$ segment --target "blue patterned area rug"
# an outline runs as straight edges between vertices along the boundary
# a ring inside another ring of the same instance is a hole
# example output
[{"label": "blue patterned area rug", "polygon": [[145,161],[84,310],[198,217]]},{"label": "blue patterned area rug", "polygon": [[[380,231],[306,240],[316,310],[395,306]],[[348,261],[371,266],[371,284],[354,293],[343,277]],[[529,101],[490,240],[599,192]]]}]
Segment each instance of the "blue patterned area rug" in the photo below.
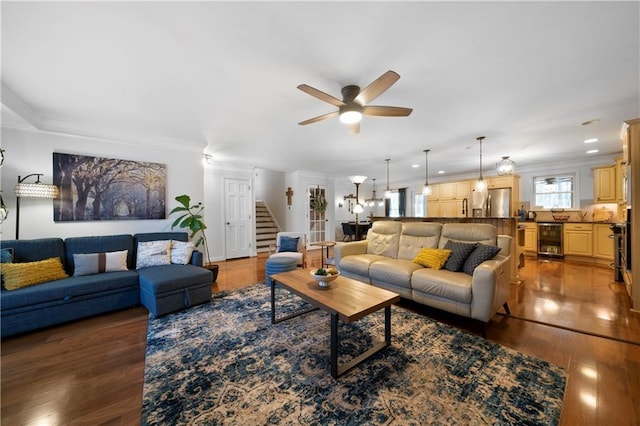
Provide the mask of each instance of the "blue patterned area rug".
[{"label": "blue patterned area rug", "polygon": [[[558,367],[398,307],[392,306],[392,344],[335,380],[330,376],[329,315],[319,310],[275,325],[270,324],[270,288],[261,284],[237,290],[215,294],[210,303],[175,314],[149,320],[146,359],[142,421],[144,425],[290,424],[339,425],[415,424],[502,424],[553,425],[559,422],[566,379],[564,371]],[[340,324],[340,361],[344,362],[384,336],[384,314],[380,311],[352,324]],[[305,303],[284,289],[277,288],[278,313],[294,312]]]}]

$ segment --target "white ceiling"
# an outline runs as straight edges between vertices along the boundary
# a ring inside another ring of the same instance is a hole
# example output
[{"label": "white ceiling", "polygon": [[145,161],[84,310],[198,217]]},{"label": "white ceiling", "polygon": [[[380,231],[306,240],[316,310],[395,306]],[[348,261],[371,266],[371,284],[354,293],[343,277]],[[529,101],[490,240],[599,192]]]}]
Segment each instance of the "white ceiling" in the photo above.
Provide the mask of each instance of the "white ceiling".
[{"label": "white ceiling", "polygon": [[[478,171],[478,135],[487,136],[483,145],[485,172],[490,172],[502,155],[510,155],[520,167],[583,158],[587,149],[599,149],[599,155],[620,151],[619,132],[622,120],[640,117],[640,2],[600,2],[232,2],[2,2],[2,92],[3,113],[4,123],[15,122],[16,115],[40,129],[149,143],[172,144],[213,153],[216,160],[232,164],[286,171],[309,170],[340,177],[361,173],[385,181],[386,158],[390,158],[392,181],[424,178],[424,149],[430,149],[429,170],[435,182],[437,170],[446,170],[446,176],[472,174]],[[401,75],[400,80],[372,104],[411,107],[415,111],[407,118],[364,117],[359,135],[353,136],[336,118],[303,127],[298,122],[336,109],[296,89],[303,82],[341,99],[340,88],[350,83],[364,87],[390,68]],[[600,142],[587,146],[583,141],[594,136]],[[600,119],[595,125],[581,126],[582,121]]]}]

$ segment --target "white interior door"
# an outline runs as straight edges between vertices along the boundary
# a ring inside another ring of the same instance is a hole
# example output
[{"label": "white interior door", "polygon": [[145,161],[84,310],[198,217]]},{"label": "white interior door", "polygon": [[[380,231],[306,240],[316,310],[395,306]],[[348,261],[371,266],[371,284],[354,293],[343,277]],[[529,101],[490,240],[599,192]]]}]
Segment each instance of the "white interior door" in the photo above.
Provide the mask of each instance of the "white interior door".
[{"label": "white interior door", "polygon": [[[326,228],[327,224],[326,211],[327,204],[326,195],[326,187],[318,185],[308,187],[309,200],[308,221],[308,244],[326,240]],[[323,205],[324,209],[318,207]]]},{"label": "white interior door", "polygon": [[249,180],[227,178],[225,181],[225,196],[226,204],[225,209],[226,221],[226,258],[228,259],[251,256],[253,208],[252,210],[251,188]]}]

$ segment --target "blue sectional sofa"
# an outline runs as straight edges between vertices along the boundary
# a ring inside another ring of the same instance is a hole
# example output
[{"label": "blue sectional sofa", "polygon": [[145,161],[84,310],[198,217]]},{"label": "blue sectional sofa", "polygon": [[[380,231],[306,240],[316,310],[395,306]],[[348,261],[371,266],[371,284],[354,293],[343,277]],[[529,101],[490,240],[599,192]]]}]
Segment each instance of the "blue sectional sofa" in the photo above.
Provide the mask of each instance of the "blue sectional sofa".
[{"label": "blue sectional sofa", "polygon": [[[186,265],[176,264],[152,266],[136,270],[136,251],[138,242],[164,240],[187,241],[187,234],[180,232],[160,232],[131,235],[123,235],[53,238],[2,241],[1,247],[12,249],[14,262],[32,262],[56,257],[60,259],[69,277],[9,291],[3,287],[0,294],[1,338],[74,320],[143,304],[153,315],[159,316],[207,301],[211,298],[212,272],[202,267],[203,259],[201,252],[193,251],[191,263]],[[74,254],[113,252],[127,250],[127,270],[74,276]]]}]

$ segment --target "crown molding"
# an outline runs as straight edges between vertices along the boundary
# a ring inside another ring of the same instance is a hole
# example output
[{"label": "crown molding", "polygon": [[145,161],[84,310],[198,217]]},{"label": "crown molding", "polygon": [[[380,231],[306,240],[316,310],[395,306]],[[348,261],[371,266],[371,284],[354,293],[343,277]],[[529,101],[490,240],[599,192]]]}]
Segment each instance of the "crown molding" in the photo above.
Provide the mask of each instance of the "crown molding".
[{"label": "crown molding", "polygon": [[1,84],[1,99],[2,105],[9,109],[18,116],[34,127],[39,129],[44,119],[41,115],[36,112],[37,111],[19,97],[3,82]]},{"label": "crown molding", "polygon": [[131,132],[122,132],[109,129],[99,129],[95,127],[49,119],[44,117],[12,91],[3,81],[1,87],[2,92],[1,100],[3,107],[11,111],[16,117],[11,117],[7,114],[3,114],[2,126],[24,130],[38,130],[53,133],[94,139],[130,145],[159,147],[184,151],[202,153],[207,144],[206,142],[156,136]]}]

